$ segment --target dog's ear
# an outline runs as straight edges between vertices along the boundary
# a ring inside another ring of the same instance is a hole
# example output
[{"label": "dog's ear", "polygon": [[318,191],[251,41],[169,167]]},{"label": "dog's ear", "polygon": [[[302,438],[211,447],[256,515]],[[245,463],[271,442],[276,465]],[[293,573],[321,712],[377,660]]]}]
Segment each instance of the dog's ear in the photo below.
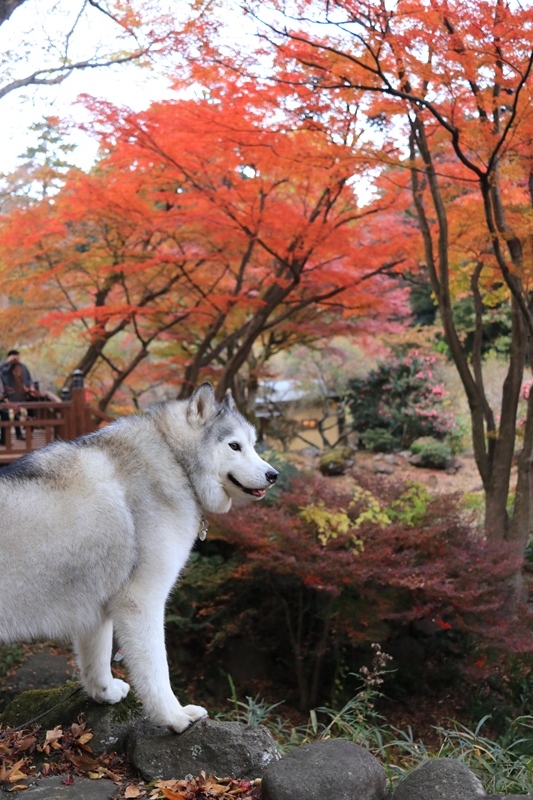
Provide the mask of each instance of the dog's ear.
[{"label": "dog's ear", "polygon": [[225,394],[225,395],[221,404],[224,409],[228,410],[235,410],[236,406],[230,389],[228,389]]},{"label": "dog's ear", "polygon": [[212,385],[208,382],[204,382],[195,390],[188,402],[187,411],[187,419],[191,425],[201,424],[216,412],[216,403],[215,394]]}]

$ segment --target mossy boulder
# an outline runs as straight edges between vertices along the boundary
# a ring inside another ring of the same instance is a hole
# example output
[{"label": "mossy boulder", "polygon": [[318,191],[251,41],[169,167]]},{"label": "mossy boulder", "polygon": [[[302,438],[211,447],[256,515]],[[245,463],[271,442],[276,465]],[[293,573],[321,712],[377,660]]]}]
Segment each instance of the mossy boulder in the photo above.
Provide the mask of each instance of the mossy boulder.
[{"label": "mossy boulder", "polygon": [[86,695],[80,684],[72,682],[58,688],[42,690],[29,690],[16,697],[5,709],[0,716],[0,724],[15,727],[36,722],[47,730],[58,726],[67,727],[76,722],[79,716],[83,715],[94,736],[91,742],[91,749],[96,753],[111,751],[122,752],[125,746],[125,741],[136,721],[142,717],[142,710],[138,700],[132,690],[123,701],[114,705],[98,704]]},{"label": "mossy boulder", "polygon": [[324,452],[319,461],[319,469],[322,474],[328,476],[335,476],[344,474],[350,468],[354,465],[354,455],[352,450],[347,447],[338,447]]},{"label": "mossy boulder", "polygon": [[[44,651],[34,653],[24,660],[18,667],[15,672],[5,679],[0,679],[0,714],[8,704],[23,692],[30,690],[63,687],[67,681],[74,679],[75,671],[68,658],[64,655]],[[9,645],[3,648],[9,658]],[[16,645],[12,648],[16,653]]]}]

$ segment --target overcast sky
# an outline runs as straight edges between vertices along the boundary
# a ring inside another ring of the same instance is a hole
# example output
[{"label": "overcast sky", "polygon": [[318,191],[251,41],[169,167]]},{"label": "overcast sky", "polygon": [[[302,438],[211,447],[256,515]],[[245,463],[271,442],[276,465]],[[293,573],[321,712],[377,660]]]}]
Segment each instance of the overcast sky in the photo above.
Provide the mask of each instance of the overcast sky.
[{"label": "overcast sky", "polygon": [[[166,79],[134,66],[123,65],[111,68],[93,69],[75,72],[61,84],[50,87],[32,87],[12,92],[0,99],[0,173],[8,173],[17,165],[17,159],[37,138],[28,130],[32,124],[51,114],[83,120],[84,109],[75,103],[78,94],[85,93],[139,110],[148,106],[150,102],[172,96]],[[54,32],[52,22],[58,6],[79,8],[80,3],[64,0],[27,0],[0,28],[0,85],[4,85],[10,78],[18,78],[45,64],[42,48],[53,47]],[[85,25],[82,32],[84,40],[77,47],[76,58],[84,58],[93,48],[97,40],[109,43],[117,28],[102,15],[95,12],[94,18],[98,23],[92,27]],[[73,130],[71,141],[79,146],[71,158],[82,167],[89,167],[96,154],[96,144],[83,133]],[[68,20],[56,15],[57,23],[61,22],[63,29],[68,31]],[[21,58],[28,43],[32,44],[25,58]]]}]

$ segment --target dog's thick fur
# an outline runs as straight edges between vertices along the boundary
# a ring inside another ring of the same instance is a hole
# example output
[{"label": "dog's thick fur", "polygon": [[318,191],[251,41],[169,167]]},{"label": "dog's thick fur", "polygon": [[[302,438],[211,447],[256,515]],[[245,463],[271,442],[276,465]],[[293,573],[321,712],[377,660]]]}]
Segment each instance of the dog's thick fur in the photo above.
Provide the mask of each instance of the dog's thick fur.
[{"label": "dog's thick fur", "polygon": [[182,706],[171,691],[164,639],[165,602],[188,558],[200,528],[203,511],[226,513],[236,497],[262,498],[278,473],[255,453],[255,429],[238,413],[229,395],[218,405],[211,384],[202,384],[188,401],[171,401],[154,406],[141,414],[122,418],[102,430],[70,442],[58,442],[27,455],[0,472],[0,642],[39,638],[72,639],[84,688],[98,702],[116,703],[126,696],[130,685],[112,676],[110,665],[114,634],[123,654],[131,681],[151,721],[179,732],[207,713],[201,706]]}]

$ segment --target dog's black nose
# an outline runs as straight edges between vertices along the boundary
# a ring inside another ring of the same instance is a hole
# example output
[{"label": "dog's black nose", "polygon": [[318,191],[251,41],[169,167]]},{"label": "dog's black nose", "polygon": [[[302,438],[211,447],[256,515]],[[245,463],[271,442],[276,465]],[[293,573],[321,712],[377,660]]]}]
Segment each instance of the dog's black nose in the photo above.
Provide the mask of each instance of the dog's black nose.
[{"label": "dog's black nose", "polygon": [[274,484],[276,481],[279,474],[276,470],[269,470],[268,472],[267,470],[265,477],[269,484]]}]

